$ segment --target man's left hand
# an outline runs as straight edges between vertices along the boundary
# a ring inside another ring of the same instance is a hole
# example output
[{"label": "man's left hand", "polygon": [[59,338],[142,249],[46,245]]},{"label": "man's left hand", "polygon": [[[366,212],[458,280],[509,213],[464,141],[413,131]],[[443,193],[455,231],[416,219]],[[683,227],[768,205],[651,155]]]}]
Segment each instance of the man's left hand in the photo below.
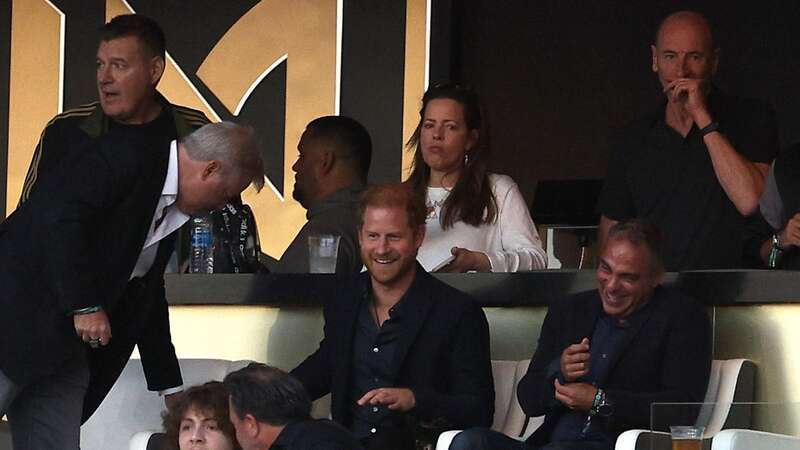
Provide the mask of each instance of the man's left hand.
[{"label": "man's left hand", "polygon": [[554,382],[555,388],[555,398],[560,402],[570,409],[580,411],[589,411],[593,403],[598,388],[588,383],[570,383],[562,385],[557,378]]},{"label": "man's left hand", "polygon": [[166,408],[170,411],[174,409],[184,396],[184,391],[174,393],[165,395],[164,400]]},{"label": "man's left hand", "polygon": [[377,388],[369,391],[360,398],[357,403],[360,407],[368,404],[373,405],[385,405],[390,409],[404,412],[413,409],[416,405],[416,400],[413,391],[407,388]]},{"label": "man's left hand", "polygon": [[704,80],[692,78],[678,78],[667,84],[664,90],[670,102],[681,104],[685,110],[692,118],[698,128],[702,128],[708,125],[713,121],[708,111],[706,97],[706,92],[703,85]]}]

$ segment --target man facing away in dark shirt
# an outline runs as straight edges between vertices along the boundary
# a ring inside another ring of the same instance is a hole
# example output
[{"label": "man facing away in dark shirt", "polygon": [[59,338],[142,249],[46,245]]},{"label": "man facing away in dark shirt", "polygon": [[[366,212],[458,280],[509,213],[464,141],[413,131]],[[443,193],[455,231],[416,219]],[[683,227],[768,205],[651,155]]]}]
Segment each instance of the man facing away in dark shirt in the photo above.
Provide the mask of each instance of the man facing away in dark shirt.
[{"label": "man facing away in dark shirt", "polygon": [[664,262],[668,271],[743,267],[744,233],[747,217],[756,211],[770,163],[777,152],[777,128],[773,111],[762,102],[728,96],[712,86],[711,79],[717,68],[719,55],[708,20],[696,12],[682,11],[670,15],[661,22],[652,51],[652,69],[658,76],[666,102],[652,114],[634,122],[615,143],[598,209],[601,214],[599,236],[601,245],[611,225],[626,218],[643,217],[656,224],[665,235]]},{"label": "man facing away in dark shirt", "polygon": [[295,174],[293,196],[307,211],[307,221],[278,261],[268,261],[269,270],[276,273],[309,273],[309,250],[308,237],[316,235],[334,235],[340,237],[336,265],[336,274],[359,273],[362,267],[357,238],[358,221],[357,216],[358,204],[366,182],[371,161],[372,145],[369,133],[357,120],[344,116],[324,116],[313,120],[307,126],[298,143],[298,158],[292,167]]},{"label": "man facing away in dark shirt", "polygon": [[[518,441],[492,430],[474,429],[460,433],[453,440],[449,450],[612,450],[617,436],[625,430],[650,427],[650,408],[653,403],[699,402],[703,400],[708,380],[711,362],[710,327],[707,314],[697,302],[672,289],[660,287],[664,269],[660,259],[660,236],[655,226],[638,220],[617,223],[611,228],[597,268],[598,289],[570,296],[550,305],[530,367],[518,386],[517,395],[523,411],[530,416],[546,415],[544,422],[526,442]],[[687,415],[675,419],[689,424],[697,418]]]},{"label": "man facing away in dark shirt", "polygon": [[310,418],[311,401],[302,384],[293,376],[279,369],[259,363],[252,363],[246,367],[225,376],[224,383],[230,394],[229,401],[229,415],[236,431],[236,437],[243,450],[358,450],[362,448],[357,440],[344,428],[328,419],[314,420]]}]

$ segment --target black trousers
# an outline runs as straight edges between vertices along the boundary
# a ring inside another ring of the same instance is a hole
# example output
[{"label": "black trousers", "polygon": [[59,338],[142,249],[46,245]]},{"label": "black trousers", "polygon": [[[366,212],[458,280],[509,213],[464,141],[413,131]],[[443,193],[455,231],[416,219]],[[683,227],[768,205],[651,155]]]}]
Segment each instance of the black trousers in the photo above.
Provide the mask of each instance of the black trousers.
[{"label": "black trousers", "polygon": [[7,413],[14,450],[78,450],[80,437],[80,411],[89,378],[85,356],[81,353],[63,363],[55,372],[28,385],[18,386],[0,372],[0,415]]},{"label": "black trousers", "polygon": [[415,442],[414,433],[404,427],[387,427],[377,429],[377,432],[359,440],[366,450],[415,450]]},{"label": "black trousers", "polygon": [[473,428],[459,433],[453,440],[449,448],[451,450],[611,450],[611,446],[607,443],[603,442],[580,441],[562,442],[553,442],[538,448],[523,441],[518,441],[496,431],[484,428]]}]

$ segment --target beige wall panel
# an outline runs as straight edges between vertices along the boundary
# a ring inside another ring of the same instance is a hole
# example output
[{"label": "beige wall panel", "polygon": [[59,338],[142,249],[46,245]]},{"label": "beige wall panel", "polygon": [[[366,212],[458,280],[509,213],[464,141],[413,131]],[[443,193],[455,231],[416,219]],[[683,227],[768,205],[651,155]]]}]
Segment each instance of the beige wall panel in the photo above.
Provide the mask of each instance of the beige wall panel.
[{"label": "beige wall panel", "polygon": [[[322,308],[278,308],[262,306],[170,306],[170,317],[172,340],[179,358],[201,358],[260,361],[287,370],[294,368],[316,349],[323,334]],[[313,417],[327,417],[329,413],[330,396],[326,396],[314,403],[312,413]],[[138,351],[131,357],[139,358]]]},{"label": "beige wall panel", "polygon": [[297,157],[296,145],[307,123],[315,117],[336,113],[337,90],[337,0],[322,1],[302,0],[292,1],[264,0],[250,10],[230,28],[206,58],[198,71],[198,75],[230,111],[235,113],[256,83],[262,79],[266,72],[286,55],[287,72],[284,165],[284,200],[268,190],[257,197],[250,189],[242,198],[253,207],[261,232],[262,250],[274,257],[280,257],[305,221],[305,210],[291,198],[294,176],[291,167]]},{"label": "beige wall panel", "polygon": [[170,317],[172,337],[179,358],[218,358],[234,360],[248,359],[268,363],[288,370],[294,367],[316,349],[321,338],[323,322],[320,308],[277,308],[261,306],[170,306]]},{"label": "beige wall panel", "polygon": [[61,39],[62,15],[49,3],[43,0],[14,0],[12,4],[9,115],[9,131],[7,194],[6,210],[9,215],[16,207],[35,146],[46,123],[61,110]]},{"label": "beige wall panel", "polygon": [[512,308],[484,308],[490,328],[491,346],[491,358],[498,360],[517,360],[530,359],[536,348],[542,324],[547,311],[547,307],[516,307]]},{"label": "beige wall panel", "polygon": [[[316,349],[322,337],[323,322],[321,308],[280,308],[264,306],[170,306],[171,330],[177,353],[180,358],[197,358],[250,359],[269,363],[290,370]],[[484,308],[490,328],[493,359],[517,360],[530,358],[535,348],[546,311],[545,307]]]},{"label": "beige wall panel", "polygon": [[798,348],[800,338],[800,305],[761,305],[763,306],[716,307],[715,332],[715,359],[745,358],[753,360],[757,366],[755,401],[760,402],[790,403],[788,405],[760,406],[754,409],[755,428],[770,431],[793,434],[800,434],[800,409],[797,402],[800,402],[800,359]]}]

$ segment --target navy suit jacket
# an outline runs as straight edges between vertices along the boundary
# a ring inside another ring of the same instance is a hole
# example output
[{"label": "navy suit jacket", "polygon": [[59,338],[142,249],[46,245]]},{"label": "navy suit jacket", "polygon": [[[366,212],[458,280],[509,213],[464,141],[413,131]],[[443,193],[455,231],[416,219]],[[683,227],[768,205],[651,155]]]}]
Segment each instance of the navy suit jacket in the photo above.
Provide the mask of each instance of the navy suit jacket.
[{"label": "navy suit jacket", "polygon": [[163,271],[174,245],[174,234],[161,241],[155,263],[145,278],[138,304],[123,317],[113,314],[128,285],[128,279],[139,257],[160,196],[168,167],[169,143],[165,140],[112,132],[70,152],[50,176],[43,178],[32,196],[0,225],[0,311],[0,329],[4,331],[0,344],[0,369],[16,384],[25,385],[54,372],[66,361],[86,351],[87,347],[76,334],[70,312],[82,308],[99,305],[110,314],[112,322],[124,322],[128,336],[113,335],[112,340],[130,339],[138,343],[148,378],[148,388],[157,390],[182,384],[180,372],[170,338],[167,306],[164,293]]},{"label": "navy suit jacket", "polygon": [[[640,311],[644,315],[627,329],[617,352],[612,358],[606,378],[598,383],[614,406],[614,413],[608,418],[601,418],[607,431],[614,436],[628,429],[650,429],[650,404],[656,402],[703,402],[710,372],[711,356],[711,336],[708,315],[699,303],[673,289],[657,287],[646,308]],[[554,396],[554,377],[548,367],[569,345],[580,342],[584,337],[591,338],[602,309],[602,304],[597,289],[570,296],[550,305],[531,364],[526,374],[518,385],[517,395],[524,412],[529,416],[547,415],[543,424],[527,441],[538,446],[549,443],[550,434],[561,415],[568,411]]]},{"label": "navy suit jacket", "polygon": [[[494,394],[490,357],[488,324],[481,308],[467,295],[435,279],[417,264],[417,274],[403,301],[408,303],[404,308],[404,313],[409,315],[411,326],[401,338],[394,360],[398,375],[397,387],[408,387],[415,393],[416,407],[410,412],[417,420],[449,428],[465,428],[473,426],[490,426],[493,418]],[[332,396],[332,418],[347,427],[351,425],[350,393],[352,378],[353,344],[358,315],[362,304],[368,298],[369,274],[365,272],[337,290],[337,294],[326,302],[324,309],[325,323],[325,334],[318,350],[291,372],[305,385],[314,400],[330,392]]]}]

